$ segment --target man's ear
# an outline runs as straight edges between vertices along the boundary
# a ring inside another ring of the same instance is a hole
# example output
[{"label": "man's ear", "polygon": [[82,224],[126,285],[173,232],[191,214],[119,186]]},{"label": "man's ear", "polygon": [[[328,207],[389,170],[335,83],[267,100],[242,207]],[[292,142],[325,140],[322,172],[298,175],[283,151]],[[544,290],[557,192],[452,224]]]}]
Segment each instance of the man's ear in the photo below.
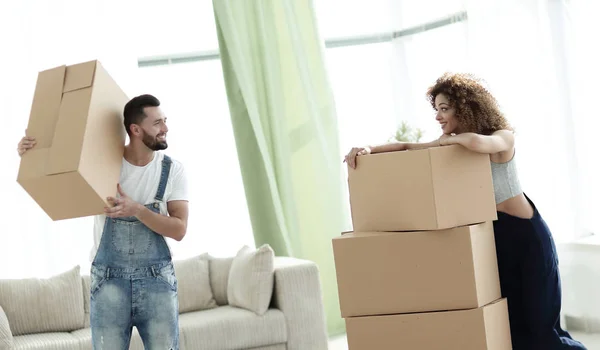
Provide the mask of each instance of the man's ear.
[{"label": "man's ear", "polygon": [[133,124],[131,124],[130,127],[131,135],[133,135],[137,136],[141,134],[141,131],[139,125]]}]

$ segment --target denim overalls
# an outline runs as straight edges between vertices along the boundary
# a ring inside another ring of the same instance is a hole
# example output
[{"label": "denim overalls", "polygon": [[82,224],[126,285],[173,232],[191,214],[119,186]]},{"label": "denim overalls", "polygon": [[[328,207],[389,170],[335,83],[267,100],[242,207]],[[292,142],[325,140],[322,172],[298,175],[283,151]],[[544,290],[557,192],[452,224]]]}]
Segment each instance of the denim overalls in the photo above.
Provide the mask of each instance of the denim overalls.
[{"label": "denim overalls", "polygon": [[[164,237],[152,231],[133,216],[114,219],[106,218],[103,232],[97,253],[91,267],[90,306],[92,341],[95,350],[128,350],[133,326],[137,327],[146,349],[179,349],[177,283],[169,249]],[[171,165],[171,159],[165,155],[163,160],[160,181],[154,203],[145,206],[154,212],[159,213],[159,204],[163,199]]]}]

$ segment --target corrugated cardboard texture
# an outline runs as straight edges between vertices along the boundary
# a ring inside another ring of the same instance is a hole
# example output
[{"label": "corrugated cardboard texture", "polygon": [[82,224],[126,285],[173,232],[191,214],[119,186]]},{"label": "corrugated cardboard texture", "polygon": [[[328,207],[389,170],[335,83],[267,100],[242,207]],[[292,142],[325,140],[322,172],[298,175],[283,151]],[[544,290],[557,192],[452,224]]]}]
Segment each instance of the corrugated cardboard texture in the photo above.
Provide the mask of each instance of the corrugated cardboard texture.
[{"label": "corrugated cardboard texture", "polygon": [[357,157],[357,169],[348,168],[348,180],[353,226],[355,231],[402,231],[443,229],[489,221],[497,219],[489,156],[470,151],[460,145],[454,145],[420,150],[383,153]]},{"label": "corrugated cardboard texture", "polygon": [[91,87],[86,89],[63,93],[59,114],[59,118],[56,124],[54,132],[54,138],[50,149],[48,163],[47,161],[46,175],[52,175],[70,172],[77,171],[81,157],[82,144],[88,118],[89,105],[91,100],[92,91]]},{"label": "corrugated cardboard texture", "polygon": [[[62,66],[38,74],[38,78],[34,94],[34,99],[31,110],[29,122],[27,130],[30,136],[35,135],[37,144],[35,148],[30,152],[51,147],[54,136],[55,127],[58,120],[62,97],[62,87],[64,83],[66,67]],[[23,157],[25,163],[28,157]]]},{"label": "corrugated cardboard texture", "polygon": [[97,65],[97,61],[89,61],[91,62],[86,62],[69,66],[66,73],[64,86],[62,91],[65,93],[93,86],[95,72]]},{"label": "corrugated cardboard texture", "polygon": [[489,155],[472,152],[465,148],[458,146],[440,147],[433,149],[429,152],[435,197],[435,205],[438,221],[438,228],[447,228],[487,221],[497,219],[496,207]]},{"label": "corrugated cardboard texture", "polygon": [[[123,123],[122,111],[129,98],[120,89],[114,88],[106,88],[115,84],[109,74],[102,66],[97,65],[92,97],[88,114],[103,117],[89,118],[88,121],[85,136],[83,140],[82,155],[79,166],[79,172],[89,184],[92,189],[103,198],[116,195],[116,185],[119,180],[125,141],[126,133]],[[98,169],[113,169],[109,171],[103,171]],[[96,130],[103,130],[97,133]]]},{"label": "corrugated cardboard texture", "polygon": [[475,279],[478,300],[482,301],[486,301],[498,299],[501,292],[499,278],[498,265],[496,255],[496,249],[495,240],[493,232],[493,222],[488,222],[478,225],[472,227],[470,236],[473,256]]},{"label": "corrugated cardboard texture", "polygon": [[507,299],[503,298],[497,302],[492,304],[487,307],[483,308],[484,318],[486,321],[486,331],[487,349],[494,350],[512,349],[509,316],[507,303]]},{"label": "corrugated cardboard texture", "polygon": [[502,299],[482,307],[468,310],[428,313],[347,318],[346,321],[349,350],[396,350],[400,349],[433,350],[512,350],[506,299]]},{"label": "corrugated cardboard texture", "polygon": [[107,204],[106,197],[115,195],[119,178],[125,139],[125,131],[123,126],[122,112],[128,97],[112,79],[97,60],[70,66],[57,67],[39,73],[32,105],[27,134],[36,138],[37,146],[23,155],[17,180],[52,220],[59,220],[101,214]]},{"label": "corrugated cardboard texture", "polygon": [[341,313],[344,317],[464,309],[480,307],[501,297],[492,222],[444,230],[413,232],[365,232],[347,233],[333,239],[333,246]]}]

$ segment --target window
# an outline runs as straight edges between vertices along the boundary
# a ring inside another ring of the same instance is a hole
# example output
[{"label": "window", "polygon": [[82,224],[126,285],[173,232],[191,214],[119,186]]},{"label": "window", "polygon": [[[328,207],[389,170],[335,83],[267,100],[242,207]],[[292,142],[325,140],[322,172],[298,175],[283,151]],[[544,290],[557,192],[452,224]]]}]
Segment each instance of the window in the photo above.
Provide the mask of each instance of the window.
[{"label": "window", "polygon": [[192,63],[142,68],[139,72],[138,94],[151,92],[161,100],[161,107],[168,118],[169,136],[169,148],[164,152],[183,163],[187,171],[190,190],[190,211],[188,232],[183,242],[174,242],[173,247],[176,260],[206,252],[216,256],[234,256],[243,243],[254,247],[254,242],[237,155],[236,144],[233,134],[220,61],[214,60]]},{"label": "window", "polygon": [[[327,49],[326,55],[329,74],[336,104],[340,134],[341,159],[352,147],[385,143],[392,137],[397,127],[405,120],[411,127],[423,129],[424,133],[422,141],[437,139],[441,134],[439,126],[434,117],[434,113],[426,98],[427,88],[445,71],[463,71],[466,63],[466,51],[465,24],[458,23],[426,32],[396,39],[391,42]],[[342,181],[346,182],[347,174],[345,166]],[[351,222],[347,222],[345,230],[351,230]],[[348,195],[347,185],[344,187],[346,199]]]},{"label": "window", "polygon": [[600,77],[600,52],[593,43],[597,40],[597,34],[600,30],[600,25],[596,19],[596,15],[600,10],[600,3],[591,1],[570,1],[563,19],[570,25],[568,34],[571,39],[568,50],[571,54],[570,66],[572,75],[570,83],[575,128],[579,168],[582,182],[581,186],[583,199],[583,204],[580,209],[583,220],[583,227],[584,233],[594,233],[600,236],[600,222],[598,218],[600,191],[598,180],[600,176],[600,158],[597,153],[598,141],[596,124],[598,119],[597,90],[597,82]]},{"label": "window", "polygon": [[[173,0],[166,2],[155,0],[144,1],[140,0],[134,0],[131,9],[127,12],[136,14],[138,16],[126,19],[135,23],[133,36],[131,42],[138,57],[162,55],[183,52],[208,51],[218,50],[218,42],[212,2],[208,0]],[[130,1],[120,3],[126,5]]]}]

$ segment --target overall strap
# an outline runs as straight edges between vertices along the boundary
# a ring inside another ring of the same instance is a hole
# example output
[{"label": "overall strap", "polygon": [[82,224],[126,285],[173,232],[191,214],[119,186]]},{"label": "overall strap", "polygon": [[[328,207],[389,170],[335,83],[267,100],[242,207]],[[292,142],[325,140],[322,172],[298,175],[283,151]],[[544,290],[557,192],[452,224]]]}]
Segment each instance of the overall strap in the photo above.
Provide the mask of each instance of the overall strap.
[{"label": "overall strap", "polygon": [[169,175],[172,162],[171,158],[165,154],[162,163],[162,165],[161,176],[157,192],[155,198],[155,200],[160,201],[162,201],[166,187]]}]

